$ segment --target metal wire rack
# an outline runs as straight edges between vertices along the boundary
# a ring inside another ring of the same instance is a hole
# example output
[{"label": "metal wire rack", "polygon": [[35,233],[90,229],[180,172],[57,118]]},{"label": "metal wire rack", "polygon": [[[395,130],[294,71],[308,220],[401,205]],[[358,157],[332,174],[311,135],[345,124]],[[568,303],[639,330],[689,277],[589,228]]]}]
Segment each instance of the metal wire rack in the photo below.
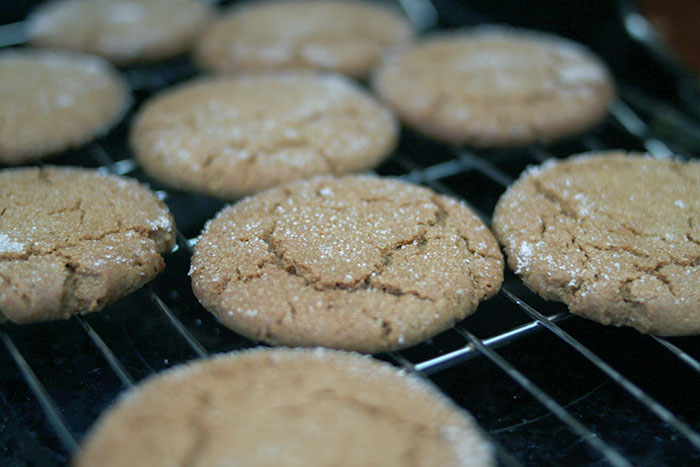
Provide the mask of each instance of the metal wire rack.
[{"label": "metal wire rack", "polygon": [[[454,400],[472,412],[495,444],[500,465],[687,465],[700,462],[700,338],[664,338],[640,335],[631,330],[606,328],[570,315],[562,305],[544,302],[524,288],[510,272],[498,296],[483,304],[476,314],[425,343],[413,348],[378,356],[433,381]],[[101,312],[63,322],[24,326],[0,324],[0,335],[5,351],[0,353],[0,455],[10,463],[57,465],[65,463],[94,419],[121,392],[152,373],[187,360],[256,345],[226,329],[200,307],[190,291],[187,274],[193,241],[205,221],[225,204],[210,198],[167,190],[141,172],[125,144],[128,125],[123,123],[106,137],[82,149],[52,159],[50,163],[90,166],[106,172],[134,177],[151,184],[173,211],[179,229],[177,247],[167,259],[167,272],[147,286]],[[682,144],[659,136],[647,123],[644,112],[650,96],[638,99],[621,85],[622,98],[615,102],[605,123],[586,135],[553,146],[478,152],[437,144],[405,130],[398,151],[376,172],[429,186],[441,193],[466,200],[487,223],[498,197],[527,165],[590,150],[613,148],[647,151],[659,157],[687,153]],[[185,58],[164,64],[125,72],[139,102],[170,83],[188,78],[197,72]],[[439,16],[428,1],[399,1],[417,25],[431,27]]]}]

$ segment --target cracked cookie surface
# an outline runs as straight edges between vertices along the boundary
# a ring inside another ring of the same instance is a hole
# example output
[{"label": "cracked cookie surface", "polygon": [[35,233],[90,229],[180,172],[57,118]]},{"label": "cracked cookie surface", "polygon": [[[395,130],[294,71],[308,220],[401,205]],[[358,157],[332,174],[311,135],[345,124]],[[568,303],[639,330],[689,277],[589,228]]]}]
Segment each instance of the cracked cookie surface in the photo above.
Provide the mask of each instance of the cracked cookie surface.
[{"label": "cracked cookie surface", "polygon": [[212,10],[208,3],[194,0],[55,0],[38,7],[27,18],[27,35],[30,43],[36,46],[77,50],[101,56],[120,65],[164,59],[190,50],[193,41],[212,16]]},{"label": "cracked cookie surface", "polygon": [[499,200],[492,225],[507,254],[509,267],[519,274],[527,286],[544,298],[565,302],[571,312],[605,324],[633,327],[641,332],[662,335],[690,335],[700,333],[700,167],[698,161],[660,160],[642,155],[612,152],[585,154],[555,163],[547,163],[524,174]]},{"label": "cracked cookie surface", "polygon": [[424,188],[395,180],[364,176],[321,177],[282,186],[243,200],[219,213],[206,227],[195,248],[191,271],[194,292],[204,307],[215,314],[225,325],[254,340],[283,345],[315,345],[373,353],[412,346],[448,328],[476,310],[479,303],[497,293],[502,281],[503,259],[491,232],[465,205]]},{"label": "cracked cookie surface", "polygon": [[603,119],[614,94],[611,76],[601,61],[580,45],[556,36],[530,31],[491,26],[482,26],[473,29],[435,35],[411,47],[388,56],[374,72],[373,85],[379,94],[406,124],[430,137],[453,144],[486,147],[518,146],[538,142],[548,142],[586,130]]},{"label": "cracked cookie surface", "polygon": [[50,167],[45,168],[8,169],[0,172],[0,320],[27,323],[68,318],[74,315],[98,310],[140,287],[152,279],[164,269],[163,255],[173,249],[175,238],[173,220],[167,208],[150,190],[134,181],[123,177],[105,176],[87,169]]},{"label": "cracked cookie surface", "polygon": [[196,58],[201,66],[212,71],[223,72],[257,71],[291,69],[309,69],[333,71],[357,78],[364,77],[379,60],[387,48],[410,41],[414,34],[413,26],[400,13],[379,4],[361,1],[317,1],[282,1],[248,2],[231,10],[229,14],[211,26],[203,33],[196,50]]},{"label": "cracked cookie surface", "polygon": [[109,127],[121,118],[131,102],[130,93],[124,80],[107,62],[99,58],[80,54],[23,49],[0,52],[0,142],[0,164],[18,164],[37,159],[83,144],[107,131]]},{"label": "cracked cookie surface", "polygon": [[140,163],[152,176],[179,189],[191,190],[227,199],[232,199],[292,180],[319,174],[337,175],[370,169],[385,159],[397,143],[398,125],[391,113],[348,79],[335,75],[286,73],[271,75],[254,75],[204,80],[187,84],[165,93],[145,105],[132,130],[131,142]]},{"label": "cracked cookie surface", "polygon": [[495,466],[492,447],[484,438],[469,414],[449,400],[433,387],[414,375],[401,372],[388,364],[357,354],[318,349],[258,349],[222,355],[181,366],[151,378],[120,398],[114,407],[103,414],[87,436],[74,461],[75,466],[143,465],[346,466]]}]

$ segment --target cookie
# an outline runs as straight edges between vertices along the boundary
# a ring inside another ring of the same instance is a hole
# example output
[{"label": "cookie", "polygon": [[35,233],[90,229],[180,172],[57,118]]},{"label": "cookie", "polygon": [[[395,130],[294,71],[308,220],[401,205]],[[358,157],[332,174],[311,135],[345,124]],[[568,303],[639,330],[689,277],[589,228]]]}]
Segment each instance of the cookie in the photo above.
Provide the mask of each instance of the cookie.
[{"label": "cookie", "polygon": [[587,130],[603,119],[614,94],[612,79],[605,66],[582,46],[552,35],[530,31],[491,26],[483,26],[478,28],[435,35],[412,47],[388,56],[378,68],[372,79],[374,88],[408,126],[432,138],[455,145],[470,145],[476,147],[496,147],[519,146],[537,142],[546,143]]},{"label": "cookie", "polygon": [[165,92],[145,105],[132,128],[131,143],[140,165],[153,177],[173,187],[231,199],[288,181],[318,174],[341,174],[366,170],[377,165],[391,153],[397,142],[398,125],[391,113],[349,80],[336,75],[324,75],[287,73],[200,80]]},{"label": "cookie", "polygon": [[644,155],[611,152],[586,154],[557,162],[550,162],[526,172],[499,200],[493,219],[493,227],[505,249],[509,265],[531,289],[546,299],[564,302],[571,312],[607,325],[631,326],[641,332],[662,335],[687,335],[700,334],[700,163],[655,159]]},{"label": "cookie", "polygon": [[502,281],[503,261],[498,245],[489,230],[466,205],[423,188],[395,180],[366,176],[319,177],[282,186],[243,200],[221,211],[206,227],[195,248],[190,273],[195,294],[204,307],[216,315],[224,325],[251,339],[278,345],[303,346],[321,346],[372,353],[387,351],[414,345],[446,329],[476,310],[479,303],[497,293]]},{"label": "cookie", "polygon": [[137,62],[153,61],[171,57],[189,51],[194,40],[213,14],[208,2],[192,0],[55,0],[36,9],[27,17],[27,36],[31,45],[77,50],[98,55],[120,65],[128,65]]},{"label": "cookie", "polygon": [[317,348],[313,349],[259,349],[221,355],[181,366],[152,377],[124,395],[95,423],[73,461],[74,466],[149,465],[342,466],[494,466],[493,449],[468,414],[419,377],[399,371],[389,364],[355,354]]},{"label": "cookie", "polygon": [[104,133],[123,116],[131,101],[130,93],[124,81],[108,63],[99,58],[85,55],[23,49],[0,52],[0,148],[0,164],[19,164],[38,159],[82,144]]},{"label": "cookie", "polygon": [[0,321],[8,320],[17,323],[27,323],[68,318],[74,315],[98,310],[144,285],[165,269],[162,255],[173,249],[175,238],[173,220],[167,208],[149,189],[128,178],[102,175],[95,171],[85,169],[49,167],[0,170]]},{"label": "cookie", "polygon": [[414,34],[413,27],[401,14],[378,4],[360,1],[282,1],[250,2],[236,8],[205,31],[200,39],[195,52],[196,59],[204,69],[219,72],[301,69],[329,70],[355,77],[365,77],[388,48],[408,42]]}]

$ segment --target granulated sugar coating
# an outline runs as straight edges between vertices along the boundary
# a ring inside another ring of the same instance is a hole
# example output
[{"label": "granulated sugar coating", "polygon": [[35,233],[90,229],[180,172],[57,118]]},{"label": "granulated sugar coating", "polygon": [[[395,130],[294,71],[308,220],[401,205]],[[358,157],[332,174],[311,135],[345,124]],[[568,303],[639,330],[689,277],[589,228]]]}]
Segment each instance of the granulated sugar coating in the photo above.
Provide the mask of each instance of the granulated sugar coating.
[{"label": "granulated sugar coating", "polygon": [[700,163],[653,159],[644,155],[609,152],[585,154],[558,162],[550,162],[526,172],[500,199],[494,213],[493,228],[506,250],[509,267],[521,276],[525,284],[544,298],[565,302],[572,312],[605,324],[630,326],[642,332],[663,335],[690,335],[700,333]]},{"label": "granulated sugar coating", "polygon": [[39,46],[77,50],[101,56],[119,65],[164,59],[184,52],[190,49],[196,37],[212,16],[212,9],[208,2],[196,0],[55,0],[46,3],[35,9],[27,19],[27,33],[30,44]]},{"label": "granulated sugar coating", "polygon": [[129,91],[125,82],[109,64],[100,58],[78,54],[23,49],[0,52],[0,164],[18,164],[37,159],[82,144],[103,133],[123,116],[131,101]]},{"label": "granulated sugar coating", "polygon": [[373,84],[378,93],[395,111],[406,124],[430,137],[453,144],[481,147],[519,146],[537,142],[548,142],[586,130],[603,119],[614,94],[612,79],[604,64],[580,45],[552,35],[507,27],[482,26],[476,28],[434,35],[413,46],[388,56],[374,73]]},{"label": "granulated sugar coating", "polygon": [[221,355],[175,368],[150,378],[124,396],[97,421],[74,459],[74,466],[177,465],[227,466],[405,466],[486,467],[495,465],[492,446],[487,442],[470,416],[430,385],[414,375],[404,373],[385,363],[355,354],[324,349],[256,349],[249,351]]},{"label": "granulated sugar coating", "polygon": [[83,169],[50,167],[46,168],[9,169],[0,172],[0,322],[7,320],[19,323],[25,323],[68,318],[75,314],[98,310],[140,287],[160,273],[165,266],[162,256],[171,250],[175,241],[173,220],[167,208],[150,190],[134,181],[122,177],[104,176],[95,171]]},{"label": "granulated sugar coating", "polygon": [[387,48],[407,42],[413,37],[414,31],[410,23],[403,15],[376,2],[358,1],[297,0],[285,1],[246,2],[236,7],[206,30],[199,41],[196,51],[196,59],[205,69],[220,72],[261,71],[267,70],[306,69],[333,71],[357,78],[364,77],[379,60]]},{"label": "granulated sugar coating", "polygon": [[200,192],[227,199],[232,199],[289,181],[320,174],[337,175],[365,170],[375,167],[389,155],[397,142],[398,125],[391,113],[350,80],[336,75],[304,73],[287,73],[244,76],[196,81],[166,92],[147,103],[133,126],[131,141],[140,164],[154,177],[176,188]]},{"label": "granulated sugar coating", "polygon": [[374,353],[411,346],[436,334],[475,311],[479,302],[497,293],[502,282],[503,260],[495,240],[489,230],[465,205],[424,188],[394,180],[365,176],[349,176],[344,178],[322,177],[283,186],[244,200],[222,211],[207,226],[196,245],[191,272],[194,292],[206,309],[216,314],[225,325],[254,340],[286,345],[315,345]]}]

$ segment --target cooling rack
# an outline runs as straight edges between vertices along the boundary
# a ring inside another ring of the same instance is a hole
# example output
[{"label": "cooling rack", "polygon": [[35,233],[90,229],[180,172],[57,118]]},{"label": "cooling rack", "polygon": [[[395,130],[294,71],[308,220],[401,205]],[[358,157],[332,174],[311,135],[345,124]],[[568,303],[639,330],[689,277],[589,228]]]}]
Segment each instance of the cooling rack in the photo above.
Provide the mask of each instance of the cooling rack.
[{"label": "cooling rack", "polygon": [[[417,347],[377,356],[428,379],[473,414],[495,444],[500,465],[693,465],[700,461],[700,338],[665,338],[641,335],[632,330],[604,327],[568,314],[564,305],[545,302],[527,290],[516,277],[509,273],[498,296],[481,305],[479,312]],[[225,205],[220,200],[166,189],[140,171],[126,143],[131,114],[107,136],[90,145],[49,160],[51,164],[91,166],[103,172],[133,177],[150,184],[170,207],[178,225],[178,245],[168,257],[166,272],[147,286],[101,312],[61,322],[23,326],[0,324],[0,455],[8,464],[59,465],[66,463],[88,428],[117,395],[147,376],[181,362],[257,345],[221,326],[193,297],[187,275],[193,242],[205,222]],[[443,194],[464,200],[488,223],[498,197],[527,166],[582,152],[615,148],[648,152],[660,158],[673,154],[691,158],[696,147],[697,124],[685,110],[623,81],[618,82],[620,98],[612,105],[607,120],[587,134],[554,145],[502,150],[475,151],[438,144],[404,129],[398,150],[376,173],[428,186]],[[136,107],[163,87],[194,77],[198,70],[184,57],[148,67],[124,70],[136,98]],[[438,25],[442,12],[424,0],[402,0],[398,3],[421,29]],[[666,109],[678,131],[658,130],[656,109]],[[22,29],[14,24],[5,30],[4,46],[23,41],[11,39]],[[640,35],[642,18],[625,16],[629,26]]]}]

